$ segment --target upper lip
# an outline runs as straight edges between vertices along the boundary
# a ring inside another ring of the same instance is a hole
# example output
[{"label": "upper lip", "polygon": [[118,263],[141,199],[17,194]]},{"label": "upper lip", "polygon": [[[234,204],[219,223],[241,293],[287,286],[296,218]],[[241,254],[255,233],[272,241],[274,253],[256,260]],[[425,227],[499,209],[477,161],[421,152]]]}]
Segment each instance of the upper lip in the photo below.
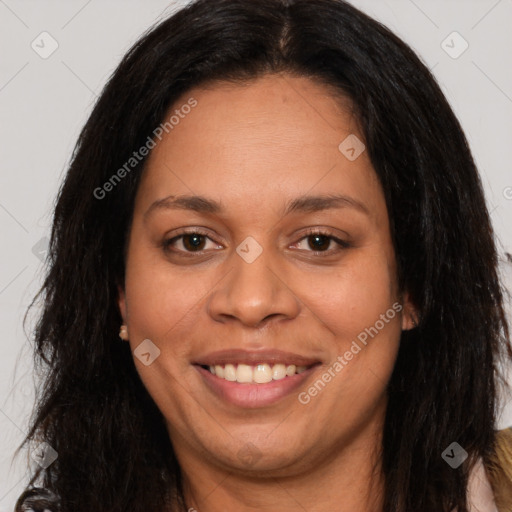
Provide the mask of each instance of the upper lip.
[{"label": "upper lip", "polygon": [[240,349],[228,349],[210,353],[195,360],[193,364],[205,366],[209,366],[231,364],[245,364],[252,365],[260,363],[281,364],[301,366],[310,366],[320,362],[318,359],[303,356],[298,354],[272,349],[264,349],[255,351],[251,351]]}]

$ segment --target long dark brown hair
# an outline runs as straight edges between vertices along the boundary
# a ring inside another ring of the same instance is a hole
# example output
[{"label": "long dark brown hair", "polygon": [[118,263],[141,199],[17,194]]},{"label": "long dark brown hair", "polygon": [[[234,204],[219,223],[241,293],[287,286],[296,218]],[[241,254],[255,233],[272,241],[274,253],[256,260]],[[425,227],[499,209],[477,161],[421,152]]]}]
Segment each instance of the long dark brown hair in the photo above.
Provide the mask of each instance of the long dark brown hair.
[{"label": "long dark brown hair", "polygon": [[[31,306],[40,298],[43,308],[35,329],[36,365],[44,373],[26,442],[46,441],[59,455],[47,468],[34,468],[29,486],[42,486],[53,499],[53,508],[65,512],[143,512],[170,509],[183,510],[181,475],[162,416],[138,376],[128,344],[120,342],[117,334],[122,321],[117,304],[117,284],[123,286],[126,242],[131,223],[134,199],[146,159],[142,159],[102,198],[98,191],[159,126],[172,103],[193,86],[219,81],[246,82],[268,73],[286,72],[325,84],[352,101],[370,159],[384,190],[396,254],[400,289],[408,291],[420,314],[418,327],[402,334],[399,354],[390,383],[382,450],[385,491],[384,512],[432,512],[467,511],[466,489],[469,472],[478,456],[487,461],[494,448],[497,406],[498,362],[512,357],[499,280],[494,236],[477,170],[461,126],[431,73],[412,50],[385,27],[342,0],[196,0],[152,28],[131,48],[107,83],[79,137],[71,163],[56,202],[46,278]],[[458,469],[452,469],[442,458],[443,451],[455,441],[470,455]]]}]

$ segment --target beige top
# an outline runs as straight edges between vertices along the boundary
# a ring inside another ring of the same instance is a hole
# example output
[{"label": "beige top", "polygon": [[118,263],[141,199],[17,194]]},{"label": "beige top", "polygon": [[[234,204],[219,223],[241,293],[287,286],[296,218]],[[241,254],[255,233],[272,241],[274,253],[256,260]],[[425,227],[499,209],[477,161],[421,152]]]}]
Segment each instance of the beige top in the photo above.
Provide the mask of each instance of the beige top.
[{"label": "beige top", "polygon": [[470,510],[470,512],[499,512],[495,502],[494,495],[490,482],[481,459],[480,459],[473,469],[468,482],[468,499]]}]

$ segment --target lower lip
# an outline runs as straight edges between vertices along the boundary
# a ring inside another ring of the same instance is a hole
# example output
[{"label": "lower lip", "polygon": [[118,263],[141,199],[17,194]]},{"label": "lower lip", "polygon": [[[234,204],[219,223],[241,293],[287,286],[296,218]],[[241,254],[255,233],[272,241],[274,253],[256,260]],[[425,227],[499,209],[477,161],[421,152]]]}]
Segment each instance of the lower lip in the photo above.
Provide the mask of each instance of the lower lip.
[{"label": "lower lip", "polygon": [[273,380],[268,383],[261,384],[241,383],[231,381],[215,376],[209,371],[198,365],[194,365],[206,384],[217,396],[233,405],[244,408],[255,408],[273,405],[282,399],[291,394],[299,388],[315,369],[317,365],[309,368],[301,373],[278,380]]}]

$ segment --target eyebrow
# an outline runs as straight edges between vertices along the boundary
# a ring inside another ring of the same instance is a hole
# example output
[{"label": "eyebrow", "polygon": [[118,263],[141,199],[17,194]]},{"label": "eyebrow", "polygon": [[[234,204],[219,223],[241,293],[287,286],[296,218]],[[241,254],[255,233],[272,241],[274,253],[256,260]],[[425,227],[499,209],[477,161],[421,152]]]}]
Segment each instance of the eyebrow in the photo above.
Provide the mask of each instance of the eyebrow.
[{"label": "eyebrow", "polygon": [[[294,212],[311,213],[330,209],[349,208],[353,208],[369,216],[370,213],[367,207],[361,202],[349,196],[343,195],[333,195],[307,195],[298,197],[288,202],[285,207],[284,216]],[[192,195],[187,195],[175,196],[171,195],[153,202],[143,216],[145,222],[154,212],[165,210],[185,210],[209,214],[220,214],[224,212],[222,205],[218,202],[212,199],[202,196]]]}]

